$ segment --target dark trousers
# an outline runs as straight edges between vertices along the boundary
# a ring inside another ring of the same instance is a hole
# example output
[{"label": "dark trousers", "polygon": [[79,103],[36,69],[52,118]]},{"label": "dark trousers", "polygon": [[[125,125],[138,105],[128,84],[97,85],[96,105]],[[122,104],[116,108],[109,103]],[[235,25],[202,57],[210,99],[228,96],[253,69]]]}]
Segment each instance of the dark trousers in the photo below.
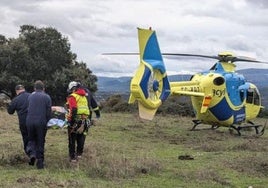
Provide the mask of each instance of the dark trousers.
[{"label": "dark trousers", "polygon": [[29,152],[28,141],[28,133],[27,128],[25,122],[23,125],[22,122],[19,126],[22,137],[24,150],[27,155],[29,156]]},{"label": "dark trousers", "polygon": [[69,152],[69,156],[71,159],[75,159],[77,155],[82,155],[84,149],[84,145],[86,137],[87,136],[82,133],[83,134],[78,134],[73,132],[72,128],[68,128],[68,136],[69,146],[68,144]]},{"label": "dark trousers", "polygon": [[44,155],[45,139],[47,131],[47,128],[46,123],[41,123],[37,121],[30,121],[32,122],[27,122],[28,137],[29,141],[28,140],[29,153],[31,157],[33,156],[37,158],[39,160],[44,160]]}]

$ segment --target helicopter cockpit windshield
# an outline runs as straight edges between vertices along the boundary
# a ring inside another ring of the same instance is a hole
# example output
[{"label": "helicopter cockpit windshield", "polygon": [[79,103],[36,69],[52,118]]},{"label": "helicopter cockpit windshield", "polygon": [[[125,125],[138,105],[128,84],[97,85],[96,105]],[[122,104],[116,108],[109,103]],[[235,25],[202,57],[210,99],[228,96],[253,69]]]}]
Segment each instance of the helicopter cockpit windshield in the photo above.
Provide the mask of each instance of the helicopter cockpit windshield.
[{"label": "helicopter cockpit windshield", "polygon": [[247,91],[247,95],[246,102],[252,104],[256,105],[260,105],[260,95],[258,90],[256,89],[258,88],[249,88]]}]

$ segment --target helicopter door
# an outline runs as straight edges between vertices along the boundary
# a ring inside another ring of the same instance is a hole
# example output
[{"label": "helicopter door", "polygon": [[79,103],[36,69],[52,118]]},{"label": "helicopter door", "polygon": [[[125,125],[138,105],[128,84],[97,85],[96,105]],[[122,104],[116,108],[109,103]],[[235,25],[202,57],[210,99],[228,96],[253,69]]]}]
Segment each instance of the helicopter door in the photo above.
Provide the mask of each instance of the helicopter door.
[{"label": "helicopter door", "polygon": [[247,91],[247,95],[246,102],[250,104],[258,105],[259,107],[260,103],[260,96],[258,90],[255,88],[249,88]]},{"label": "helicopter door", "polygon": [[256,118],[260,111],[261,107],[261,101],[259,92],[256,86],[252,84],[249,85],[251,86],[247,89],[246,102],[246,120],[250,120]]}]

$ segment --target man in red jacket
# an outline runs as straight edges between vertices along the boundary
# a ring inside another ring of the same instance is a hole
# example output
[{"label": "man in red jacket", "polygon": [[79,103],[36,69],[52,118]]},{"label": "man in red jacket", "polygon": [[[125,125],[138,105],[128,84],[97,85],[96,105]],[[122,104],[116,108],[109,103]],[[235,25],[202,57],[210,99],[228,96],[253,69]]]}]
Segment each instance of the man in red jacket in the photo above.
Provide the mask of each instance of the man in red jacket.
[{"label": "man in red jacket", "polygon": [[85,140],[88,128],[90,125],[89,114],[90,116],[90,110],[88,105],[88,101],[86,96],[86,92],[81,86],[79,82],[77,82],[73,81],[69,83],[68,89],[71,93],[68,97],[67,99],[68,113],[67,117],[68,121],[68,136],[69,146],[68,144],[70,161],[73,162],[77,162],[77,158],[80,158],[83,152]]}]

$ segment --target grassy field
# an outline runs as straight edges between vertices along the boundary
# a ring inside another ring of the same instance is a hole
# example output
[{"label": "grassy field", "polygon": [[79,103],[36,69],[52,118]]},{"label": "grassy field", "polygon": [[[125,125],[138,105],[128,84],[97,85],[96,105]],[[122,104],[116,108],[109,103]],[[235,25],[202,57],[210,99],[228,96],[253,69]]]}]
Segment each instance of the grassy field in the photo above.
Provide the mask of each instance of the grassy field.
[{"label": "grassy field", "polygon": [[[137,114],[103,113],[98,125],[90,128],[90,132],[86,140],[85,151],[82,159],[76,164],[70,164],[68,160],[67,133],[65,129],[47,130],[45,157],[46,169],[38,170],[34,167],[28,165],[28,160],[24,153],[16,115],[9,116],[5,111],[0,111],[0,147],[1,151],[0,162],[0,187],[80,187],[92,187],[96,188],[107,187],[144,187],[148,188],[157,187],[181,187],[189,188],[193,187],[206,188],[247,188],[251,186],[255,188],[263,188],[268,186],[268,131],[261,137],[254,136],[254,131],[245,131],[241,137],[231,134],[227,128],[220,128],[216,130],[206,130],[188,131],[192,126],[191,119],[177,116],[158,116],[152,121],[146,121],[138,119]],[[264,124],[266,119],[257,119],[255,122]]]}]

